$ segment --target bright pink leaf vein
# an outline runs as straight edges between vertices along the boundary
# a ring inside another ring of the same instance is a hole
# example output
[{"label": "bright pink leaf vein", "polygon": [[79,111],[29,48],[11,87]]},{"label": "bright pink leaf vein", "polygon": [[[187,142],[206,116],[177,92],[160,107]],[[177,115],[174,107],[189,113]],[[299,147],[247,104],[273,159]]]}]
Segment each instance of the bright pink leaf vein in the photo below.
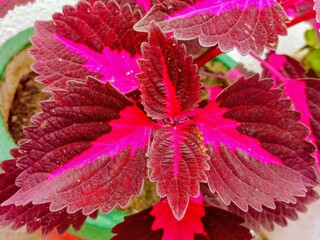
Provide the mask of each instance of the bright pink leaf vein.
[{"label": "bright pink leaf vein", "polygon": [[211,144],[219,153],[219,143],[223,143],[224,145],[228,146],[230,150],[234,150],[237,148],[245,152],[252,157],[256,158],[256,159],[265,163],[269,163],[282,164],[282,161],[277,157],[271,154],[267,151],[263,149],[259,141],[251,137],[241,134],[237,129],[237,127],[241,126],[241,123],[231,119],[225,118],[222,116],[229,110],[225,108],[219,108],[218,103],[213,102],[204,109],[203,114],[198,115],[198,121],[197,126],[199,130],[203,133],[204,144]]},{"label": "bright pink leaf vein", "polygon": [[91,147],[72,159],[66,164],[51,173],[47,179],[50,180],[63,174],[64,173],[76,168],[80,168],[92,163],[101,157],[108,156],[111,158],[125,149],[129,147],[131,148],[131,153],[133,156],[138,148],[144,149],[147,145],[150,138],[152,123],[142,112],[142,111],[135,106],[130,106],[121,111],[121,119],[112,120],[110,124],[112,128],[111,132],[100,137],[91,143]]},{"label": "bright pink leaf vein", "polygon": [[139,84],[136,80],[135,76],[140,70],[136,62],[137,58],[141,58],[141,55],[136,55],[133,57],[131,57],[129,52],[123,51],[119,52],[110,50],[110,48],[106,46],[101,53],[99,53],[86,46],[82,44],[77,43],[73,41],[63,37],[55,32],[55,38],[61,42],[70,51],[84,58],[86,61],[82,66],[88,70],[92,72],[99,73],[103,75],[100,79],[103,83],[110,81],[114,87],[116,87],[121,93],[125,94],[133,91],[139,88]]}]

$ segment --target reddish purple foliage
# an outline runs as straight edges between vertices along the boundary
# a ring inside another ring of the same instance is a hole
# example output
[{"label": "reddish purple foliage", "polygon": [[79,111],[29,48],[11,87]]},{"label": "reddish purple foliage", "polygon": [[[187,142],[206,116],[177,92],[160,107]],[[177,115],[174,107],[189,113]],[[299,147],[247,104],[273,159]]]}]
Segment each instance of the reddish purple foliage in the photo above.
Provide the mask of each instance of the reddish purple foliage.
[{"label": "reddish purple foliage", "polygon": [[80,2],[76,8],[69,6],[65,6],[62,13],[58,13],[53,16],[54,22],[38,22],[36,25],[36,36],[31,39],[34,47],[31,51],[32,55],[37,61],[33,68],[40,75],[36,80],[48,85],[47,90],[63,87],[68,80],[83,80],[89,75],[98,78],[103,82],[109,81],[122,92],[125,93],[136,90],[139,86],[135,78],[135,74],[139,71],[136,60],[141,57],[140,52],[140,44],[146,40],[147,34],[143,33],[137,33],[132,29],[133,25],[142,17],[140,11],[136,9],[132,10],[128,4],[121,7],[114,1],[109,1],[105,3],[98,1],[91,5],[85,2]]},{"label": "reddish purple foliage", "polygon": [[231,213],[214,207],[204,206],[200,203],[190,202],[186,213],[186,217],[179,221],[174,217],[169,208],[167,200],[163,200],[151,208],[145,210],[136,214],[126,217],[124,221],[113,228],[112,232],[118,234],[111,239],[114,240],[128,240],[135,239],[158,240],[167,240],[171,239],[180,240],[211,240],[215,239],[220,240],[249,240],[253,238],[248,229],[240,225],[243,221],[243,219]]},{"label": "reddish purple foliage", "polygon": [[138,63],[143,73],[137,74],[137,79],[141,84],[140,89],[142,96],[142,103],[147,114],[154,119],[174,118],[192,111],[197,106],[201,99],[202,92],[200,89],[201,85],[200,81],[200,77],[196,75],[197,67],[192,62],[192,57],[187,55],[183,45],[179,45],[175,39],[171,38],[167,39],[157,27],[153,25],[149,36],[148,43],[142,45],[143,57]]},{"label": "reddish purple foliage", "polygon": [[[315,157],[319,156],[320,136],[320,79],[304,79],[304,69],[291,58],[270,53],[267,61],[262,61],[270,71],[264,71],[262,80],[258,75],[239,79],[223,90],[209,85],[210,97],[204,95],[197,64],[201,67],[212,55],[235,48],[242,54],[262,52],[264,48],[276,48],[278,36],[286,33],[286,17],[280,4],[274,0],[253,1],[181,0],[141,1],[89,0],[79,2],[76,7],[65,6],[62,13],[54,14],[53,21],[37,22],[32,54],[36,61],[34,69],[40,74],[38,78],[54,96],[41,104],[43,112],[32,118],[33,125],[25,129],[28,139],[20,143],[19,149],[13,152],[16,159],[3,163],[5,173],[0,176],[0,224],[18,228],[26,224],[30,232],[40,228],[44,234],[56,227],[60,233],[72,224],[78,230],[87,216],[94,217],[99,209],[106,214],[116,206],[126,207],[132,196],[139,196],[150,167],[150,180],[157,183],[157,194],[165,199],[151,208],[129,217],[114,229],[116,239],[231,239],[251,239],[248,229],[240,225],[243,219],[220,209],[205,206],[192,198],[202,197],[200,183],[205,183],[210,196],[217,196],[218,207],[242,215],[250,226],[258,230],[259,224],[271,230],[275,222],[284,226],[287,219],[295,219],[298,211],[305,211],[305,205],[318,198],[312,189],[318,182],[318,173],[315,166]],[[201,46],[215,46],[193,61],[191,46],[199,47],[197,37]],[[289,0],[280,2],[285,9],[298,2]],[[149,33],[136,33],[133,27]]]},{"label": "reddish purple foliage", "polygon": [[301,112],[302,114],[300,121],[311,129],[311,132],[307,138],[309,140],[318,147],[315,156],[318,161],[318,165],[320,168],[320,154],[319,150],[320,144],[320,94],[320,79],[310,79],[305,77],[305,71],[298,61],[288,56],[283,55],[279,55],[275,53],[270,53],[265,61],[260,59],[261,63],[264,68],[264,75],[269,77],[271,77],[277,81],[275,85],[283,88],[285,92],[285,95],[291,98],[295,109]]},{"label": "reddish purple foliage", "polygon": [[17,6],[23,5],[34,2],[36,0],[1,0],[0,3],[0,18],[1,18],[5,17],[8,12],[9,11],[13,9]]},{"label": "reddish purple foliage", "polygon": [[174,32],[174,36],[180,40],[188,40],[198,38],[201,45],[205,47],[213,46],[217,44],[221,50],[225,52],[236,48],[240,53],[244,55],[251,51],[257,54],[261,54],[264,47],[276,49],[278,41],[278,35],[286,35],[286,29],[285,24],[288,20],[278,2],[265,0],[261,1],[249,0],[224,1],[214,0],[166,0],[161,3],[156,5],[148,12],[146,16],[135,25],[135,29],[139,31],[148,31],[150,23],[153,21],[157,22],[163,31],[168,32]]},{"label": "reddish purple foliage", "polygon": [[[28,234],[40,229],[43,234],[47,234],[55,228],[59,234],[64,233],[71,225],[74,229],[79,230],[87,217],[79,211],[72,214],[67,213],[66,209],[54,212],[50,209],[50,205],[49,203],[37,205],[30,203],[24,206],[16,206],[12,204],[8,206],[0,207],[0,227],[10,225],[13,229],[17,229],[25,225],[26,225]],[[9,160],[2,163],[1,166],[5,173],[0,174],[0,184],[1,192],[0,203],[2,203],[16,193],[20,189],[15,184],[16,177],[24,170],[20,168],[17,168],[15,160]],[[90,216],[92,217],[96,217],[97,211]]]}]

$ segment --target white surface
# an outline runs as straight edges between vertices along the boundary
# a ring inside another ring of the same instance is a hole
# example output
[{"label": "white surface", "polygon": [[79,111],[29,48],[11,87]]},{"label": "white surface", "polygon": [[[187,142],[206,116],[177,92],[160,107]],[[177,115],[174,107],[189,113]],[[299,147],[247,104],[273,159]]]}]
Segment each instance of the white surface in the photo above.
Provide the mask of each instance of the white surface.
[{"label": "white surface", "polygon": [[6,15],[4,19],[0,19],[0,45],[2,45],[6,40],[15,35],[19,32],[29,27],[33,27],[35,20],[49,20],[54,12],[61,12],[62,6],[67,4],[74,5],[78,0],[36,0],[36,2],[32,4],[28,4],[24,6],[20,6],[11,11]]}]

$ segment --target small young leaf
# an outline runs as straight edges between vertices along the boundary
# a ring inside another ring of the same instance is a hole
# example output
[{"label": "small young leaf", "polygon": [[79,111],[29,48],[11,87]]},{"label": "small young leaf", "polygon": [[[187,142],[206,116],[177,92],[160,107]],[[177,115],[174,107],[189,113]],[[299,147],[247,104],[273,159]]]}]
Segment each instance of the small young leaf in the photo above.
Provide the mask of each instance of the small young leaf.
[{"label": "small young leaf", "polygon": [[202,138],[201,134],[195,126],[180,127],[179,125],[174,127],[164,127],[160,129],[155,133],[150,152],[147,154],[150,158],[149,167],[153,169],[149,180],[157,182],[157,190],[160,197],[164,197],[167,196],[169,204],[175,217],[180,221],[183,217],[189,204],[189,196],[196,197],[200,194],[199,187],[199,181],[203,182],[207,181],[204,171],[208,169],[207,161],[208,157],[203,150],[205,150],[202,144]]},{"label": "small young leaf", "polygon": [[250,206],[261,212],[262,206],[275,207],[274,202],[278,200],[295,203],[295,196],[305,196],[306,186],[314,186],[317,181],[317,176],[315,171],[312,167],[315,161],[311,155],[315,149],[313,145],[304,140],[308,134],[308,129],[298,122],[300,114],[290,109],[291,103],[288,99],[282,99],[280,90],[270,89],[273,84],[272,80],[259,80],[257,75],[246,80],[241,79],[227,88],[217,97],[216,101],[208,105],[203,111],[203,115],[199,115],[197,126],[202,133],[210,158],[210,169],[207,173],[208,181],[211,191],[216,191],[226,205],[233,202],[245,212]]},{"label": "small young leaf", "polygon": [[286,29],[285,24],[288,20],[281,7],[275,0],[263,0],[259,1],[253,0],[235,0],[231,1],[209,0],[165,0],[153,7],[134,27],[138,31],[142,31],[147,32],[150,26],[151,21],[156,21],[160,27],[165,32],[174,32],[174,36],[179,40],[190,40],[198,37],[200,44],[205,47],[213,46],[217,44],[222,51],[226,52],[235,48],[243,55],[252,52],[258,54],[263,52],[264,47],[275,49],[278,43],[278,35],[286,35]]},{"label": "small young leaf", "polygon": [[140,89],[142,96],[142,103],[147,114],[151,117],[155,119],[173,118],[193,110],[197,106],[201,99],[201,88],[200,77],[196,75],[197,67],[192,62],[192,57],[186,55],[186,51],[183,45],[179,45],[174,38],[167,38],[155,24],[151,26],[148,42],[142,45],[143,58],[138,62],[142,72],[136,76],[141,85]]},{"label": "small young leaf", "polygon": [[124,208],[133,194],[139,196],[144,179],[147,175],[146,148],[150,137],[151,123],[140,110],[108,83],[104,85],[96,79],[88,78],[85,82],[69,81],[65,90],[55,90],[53,98],[42,105],[44,112],[33,119],[35,126],[28,127],[26,132],[30,139],[21,144],[19,150],[23,155],[17,159],[17,165],[25,170],[17,177],[16,184],[21,187],[4,205],[10,204],[23,205],[32,201],[35,205],[50,202],[50,211],[58,211],[66,207],[69,214],[82,209],[83,214],[88,215],[100,208],[102,213],[109,213],[117,203]]},{"label": "small young leaf", "polygon": [[47,90],[63,87],[68,80],[84,80],[87,75],[94,76],[104,82],[110,81],[115,87],[123,93],[127,93],[132,91],[138,89],[139,85],[135,78],[135,74],[140,71],[135,60],[141,57],[140,52],[140,44],[146,40],[147,34],[135,32],[132,27],[141,17],[141,13],[137,10],[133,11],[129,5],[125,5],[121,8],[115,1],[111,0],[105,4],[101,1],[95,2],[92,7],[89,3],[81,1],[76,8],[65,6],[62,13],[58,13],[53,16],[54,22],[38,22],[35,29],[36,33],[32,40],[34,47],[31,51],[32,56],[38,61],[32,68],[41,75],[36,79],[41,82],[48,85]]},{"label": "small young leaf", "polygon": [[1,18],[5,17],[8,12],[8,11],[13,9],[17,6],[23,5],[34,2],[36,0],[0,0],[0,18]]}]

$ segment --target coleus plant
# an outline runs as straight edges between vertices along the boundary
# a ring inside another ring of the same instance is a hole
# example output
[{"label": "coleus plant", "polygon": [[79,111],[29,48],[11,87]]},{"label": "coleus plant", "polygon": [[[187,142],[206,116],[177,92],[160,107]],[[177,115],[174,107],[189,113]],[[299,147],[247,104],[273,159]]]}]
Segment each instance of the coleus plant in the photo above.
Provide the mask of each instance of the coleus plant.
[{"label": "coleus plant", "polygon": [[[300,63],[289,57],[270,51],[265,60],[258,57],[265,50],[276,50],[279,35],[285,35],[287,27],[302,21],[316,19],[318,4],[311,1],[291,0],[286,1],[264,0],[259,1],[179,0],[147,1],[121,0],[79,1],[76,7],[65,6],[62,13],[54,13],[52,21],[37,22],[31,55],[37,60],[33,68],[39,75],[37,80],[46,85],[45,90],[52,93],[52,98],[41,103],[42,112],[32,118],[33,125],[24,129],[28,138],[20,142],[19,148],[12,150],[13,159],[5,161],[1,165],[4,171],[0,176],[0,226],[10,225],[15,229],[25,225],[30,233],[39,229],[45,234],[56,228],[61,234],[71,226],[79,230],[87,217],[96,218],[98,210],[105,215],[118,206],[125,209],[132,196],[140,196],[145,178],[157,184],[157,194],[163,199],[150,208],[129,216],[113,229],[115,239],[231,239],[252,239],[252,230],[259,232],[261,225],[271,231],[275,223],[285,226],[287,219],[297,219],[297,212],[305,211],[307,204],[319,198],[313,188],[318,184],[320,133],[320,80],[307,78]],[[211,59],[235,48],[243,55],[250,54],[259,60],[264,68],[262,75],[237,74],[240,78],[225,88],[203,84],[199,70]],[[290,20],[286,12],[295,17]]]}]

